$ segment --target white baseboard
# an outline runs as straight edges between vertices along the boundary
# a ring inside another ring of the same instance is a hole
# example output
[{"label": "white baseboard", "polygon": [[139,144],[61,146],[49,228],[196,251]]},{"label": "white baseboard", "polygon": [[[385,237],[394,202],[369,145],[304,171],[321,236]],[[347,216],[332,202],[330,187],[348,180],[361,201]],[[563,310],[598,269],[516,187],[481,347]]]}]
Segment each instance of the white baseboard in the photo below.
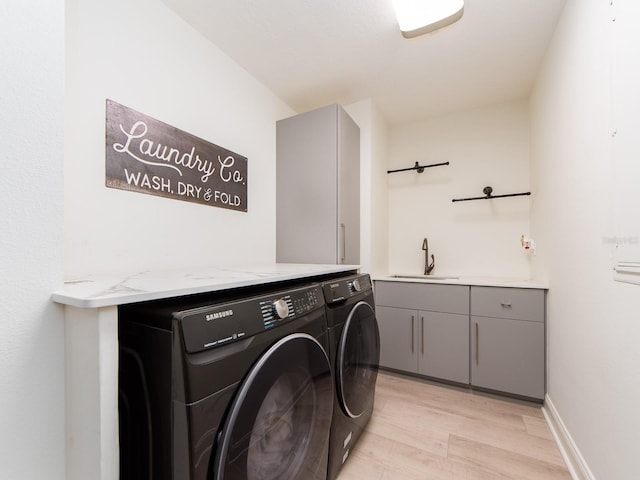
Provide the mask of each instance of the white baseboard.
[{"label": "white baseboard", "polygon": [[543,413],[561,453],[574,480],[596,480],[572,438],[561,419],[550,397],[546,394],[544,405],[542,409]]}]

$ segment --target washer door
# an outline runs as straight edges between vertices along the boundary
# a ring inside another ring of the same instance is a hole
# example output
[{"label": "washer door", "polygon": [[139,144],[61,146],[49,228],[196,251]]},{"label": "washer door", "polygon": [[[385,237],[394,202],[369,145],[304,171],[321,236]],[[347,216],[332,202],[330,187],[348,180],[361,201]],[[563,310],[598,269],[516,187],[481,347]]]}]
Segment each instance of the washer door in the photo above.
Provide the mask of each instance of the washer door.
[{"label": "washer door", "polygon": [[337,350],[336,367],[336,376],[338,391],[338,399],[341,407],[345,414],[352,418],[358,418],[364,413],[372,409],[379,364],[380,348],[379,331],[373,308],[367,302],[358,302],[350,312],[344,325]]},{"label": "washer door", "polygon": [[324,349],[311,335],[296,333],[283,338],[274,345],[258,360],[241,385],[229,411],[218,441],[212,472],[212,480],[308,480],[325,479],[327,464],[327,448],[332,416],[334,394],[329,361]]}]

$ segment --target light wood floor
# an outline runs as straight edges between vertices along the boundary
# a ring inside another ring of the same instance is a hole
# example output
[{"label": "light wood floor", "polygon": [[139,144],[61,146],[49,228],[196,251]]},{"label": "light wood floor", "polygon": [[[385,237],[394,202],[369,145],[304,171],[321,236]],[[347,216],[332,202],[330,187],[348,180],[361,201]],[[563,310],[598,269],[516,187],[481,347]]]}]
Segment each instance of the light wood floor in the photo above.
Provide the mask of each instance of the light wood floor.
[{"label": "light wood floor", "polygon": [[569,472],[553,439],[540,408],[490,396],[432,384],[380,371],[377,384],[374,414],[366,430],[341,471],[338,480],[446,480],[458,479],[473,480],[517,479],[572,480]]}]

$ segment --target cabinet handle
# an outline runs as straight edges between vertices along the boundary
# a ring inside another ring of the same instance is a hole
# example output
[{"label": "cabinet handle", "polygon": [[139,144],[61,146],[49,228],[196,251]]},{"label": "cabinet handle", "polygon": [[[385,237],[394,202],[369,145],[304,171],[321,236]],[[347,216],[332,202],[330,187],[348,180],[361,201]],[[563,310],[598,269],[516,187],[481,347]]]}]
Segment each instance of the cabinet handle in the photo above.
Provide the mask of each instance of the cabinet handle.
[{"label": "cabinet handle", "polygon": [[346,257],[346,227],[344,223],[340,224],[342,236],[342,246],[341,257],[340,263],[344,264]]},{"label": "cabinet handle", "polygon": [[425,336],[424,325],[424,318],[425,317],[421,316],[421,353],[424,357],[424,345],[425,341],[424,336]]},{"label": "cabinet handle", "polygon": [[415,338],[414,331],[415,322],[414,324],[415,318],[412,314],[411,319],[411,330],[412,334],[411,339],[411,349],[412,355],[414,352],[414,342]]},{"label": "cabinet handle", "polygon": [[475,324],[475,358],[477,366],[479,363],[479,326],[477,321]]},{"label": "cabinet handle", "polygon": [[501,306],[505,308],[511,308],[512,306],[513,305],[509,302],[501,302]]}]

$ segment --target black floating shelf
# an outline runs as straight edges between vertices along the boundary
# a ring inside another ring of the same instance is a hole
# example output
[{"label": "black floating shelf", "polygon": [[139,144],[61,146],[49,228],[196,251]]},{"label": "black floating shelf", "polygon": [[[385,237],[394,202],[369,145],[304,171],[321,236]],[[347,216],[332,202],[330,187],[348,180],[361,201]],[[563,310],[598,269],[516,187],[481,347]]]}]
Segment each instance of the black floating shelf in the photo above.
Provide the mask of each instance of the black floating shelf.
[{"label": "black floating shelf", "polygon": [[394,170],[387,170],[387,173],[394,173],[415,170],[417,170],[417,173],[423,173],[425,168],[428,168],[440,166],[449,165],[449,162],[438,163],[434,164],[426,165],[421,165],[417,162],[414,163],[416,164],[412,167]]},{"label": "black floating shelf", "polygon": [[514,193],[510,194],[492,195],[493,190],[491,186],[487,186],[482,190],[485,196],[473,197],[464,198],[452,199],[452,202],[468,201],[477,200],[485,200],[490,199],[510,197],[521,196],[526,196],[531,195],[531,192]]}]

